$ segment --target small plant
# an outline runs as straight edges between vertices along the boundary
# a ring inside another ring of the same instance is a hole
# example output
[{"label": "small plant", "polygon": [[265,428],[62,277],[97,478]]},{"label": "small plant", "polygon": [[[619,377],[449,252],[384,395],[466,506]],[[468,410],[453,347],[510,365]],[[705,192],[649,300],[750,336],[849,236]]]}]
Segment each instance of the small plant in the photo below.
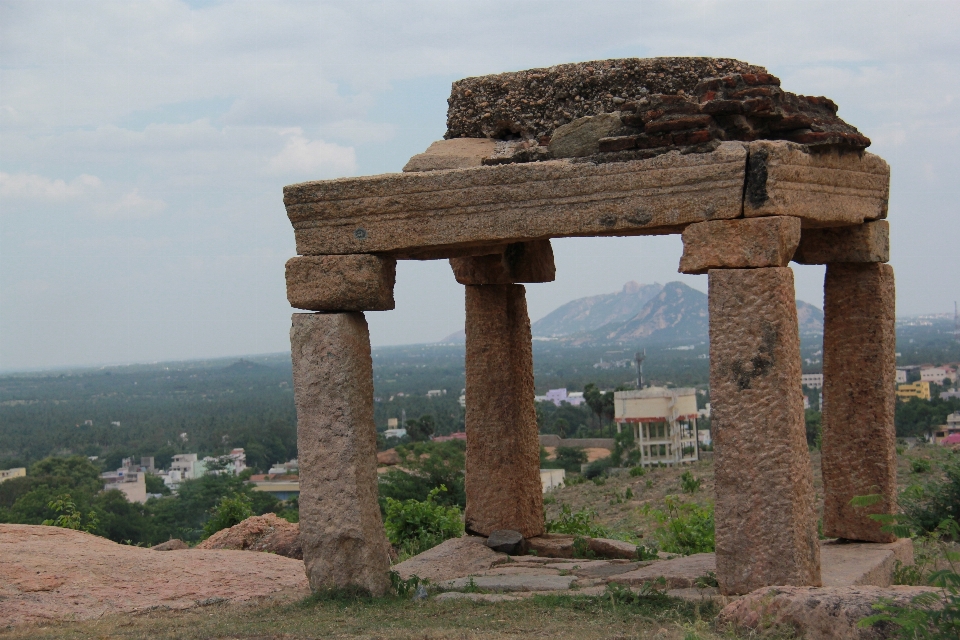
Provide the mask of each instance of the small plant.
[{"label": "small plant", "polygon": [[906,452],[906,447],[902,445],[897,445],[895,449],[896,449],[897,456],[898,455],[902,455]]},{"label": "small plant", "polygon": [[595,486],[603,486],[607,483],[606,482],[605,478],[603,476],[599,476],[592,479],[593,482]]},{"label": "small plant", "polygon": [[715,572],[709,570],[706,574],[695,579],[694,586],[699,589],[714,588],[718,588],[719,584]]},{"label": "small plant", "polygon": [[574,486],[585,483],[586,479],[584,475],[580,474],[575,474],[570,476],[567,476],[564,482],[565,486]]},{"label": "small plant", "polygon": [[590,549],[588,540],[581,536],[576,536],[573,542],[574,554],[574,558],[595,559],[597,555]]},{"label": "small plant", "polygon": [[584,508],[574,514],[568,504],[562,504],[560,513],[556,519],[547,521],[545,526],[547,533],[557,533],[591,537],[608,537],[609,533],[605,527],[592,523],[597,514]]},{"label": "small plant", "polygon": [[715,537],[713,505],[701,507],[694,503],[682,503],[673,496],[665,496],[665,510],[655,510],[651,512],[658,522],[658,528],[653,532],[662,551],[683,555],[715,551]]},{"label": "small plant", "polygon": [[931,465],[929,460],[924,459],[920,458],[915,458],[910,461],[911,471],[917,474],[924,473],[928,473],[931,469]]},{"label": "small plant", "polygon": [[646,470],[641,466],[635,466],[630,469],[629,474],[632,477],[640,477],[646,474]]},{"label": "small plant", "polygon": [[646,561],[659,559],[658,551],[656,546],[639,544],[636,548],[636,559],[639,561]]},{"label": "small plant", "polygon": [[653,581],[642,583],[637,593],[627,587],[615,582],[611,582],[607,584],[606,591],[604,595],[610,599],[611,603],[614,607],[618,605],[631,605],[640,604],[645,599],[663,599],[667,597],[665,594],[666,580],[662,576]]},{"label": "small plant", "polygon": [[409,557],[437,545],[447,539],[462,535],[464,528],[459,507],[439,505],[436,501],[437,495],[447,488],[442,485],[430,491],[426,501],[419,501],[411,499],[400,501],[390,498],[386,499],[386,515],[384,523],[389,541],[399,548],[400,555]]},{"label": "small plant", "polygon": [[555,504],[557,500],[555,496],[549,495],[550,496],[545,496],[543,499],[543,504],[546,505],[551,504]]},{"label": "small plant", "polygon": [[648,479],[645,484],[646,488],[649,489],[653,488],[654,484],[652,480]]},{"label": "small plant", "polygon": [[390,579],[393,592],[399,597],[404,598],[412,596],[418,591],[421,586],[426,584],[427,582],[414,575],[404,580],[397,571],[390,571]]},{"label": "small plant", "polygon": [[99,521],[94,511],[88,513],[85,525],[82,521],[83,517],[69,494],[60,494],[48,503],[48,507],[58,514],[55,519],[42,521],[42,525],[51,526],[93,533],[99,525]]},{"label": "small plant", "polygon": [[629,500],[633,498],[634,496],[632,489],[628,486],[625,490],[624,495],[624,500]]},{"label": "small plant", "polygon": [[203,533],[204,539],[208,538],[219,531],[237,525],[253,515],[251,497],[239,494],[222,497],[218,504],[211,512],[211,518],[204,524]]},{"label": "small plant", "polygon": [[681,476],[681,488],[684,493],[693,494],[697,492],[701,488],[702,480],[694,477],[690,471],[685,471]]}]

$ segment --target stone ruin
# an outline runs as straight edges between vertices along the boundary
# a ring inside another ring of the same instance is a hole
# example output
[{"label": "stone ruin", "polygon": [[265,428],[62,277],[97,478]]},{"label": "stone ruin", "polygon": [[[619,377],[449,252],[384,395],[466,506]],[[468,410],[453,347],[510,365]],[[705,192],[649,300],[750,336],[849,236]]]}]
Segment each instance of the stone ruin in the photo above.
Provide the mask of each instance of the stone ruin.
[{"label": "stone ruin", "polygon": [[[660,58],[607,60],[466,79],[453,83],[445,138],[409,161],[403,173],[302,183],[284,187],[284,201],[300,254],[285,265],[290,305],[315,313],[294,313],[291,337],[301,472],[301,537],[307,573],[313,589],[354,586],[380,595],[390,587],[388,546],[378,508],[372,365],[365,311],[392,309],[396,260],[447,259],[466,296],[466,530],[481,536],[509,528],[531,538],[544,533],[530,327],[523,284],[555,279],[551,237],[682,234],[681,273],[709,274],[710,373],[716,464],[716,566],[722,594],[743,594],[770,585],[820,586],[821,572],[812,472],[805,436],[798,326],[791,262],[826,265],[822,462],[825,502],[822,532],[829,537],[872,542],[893,541],[868,514],[895,512],[896,480],[894,417],[894,277],[888,259],[889,166],[865,150],[871,141],[836,116],[837,106],[827,98],[791,95],[764,68],[729,59]],[[881,498],[870,508],[852,509],[850,498],[870,494]]]}]

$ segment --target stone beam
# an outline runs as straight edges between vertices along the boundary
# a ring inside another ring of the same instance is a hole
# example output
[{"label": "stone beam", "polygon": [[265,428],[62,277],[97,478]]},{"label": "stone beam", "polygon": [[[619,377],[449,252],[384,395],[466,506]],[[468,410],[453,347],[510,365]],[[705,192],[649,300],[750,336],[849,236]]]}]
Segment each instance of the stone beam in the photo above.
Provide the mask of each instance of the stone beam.
[{"label": "stone beam", "polygon": [[886,218],[889,193],[889,165],[881,158],[870,153],[842,152],[836,150],[815,152],[801,144],[779,141],[757,141],[750,142],[743,211],[745,217],[777,215],[803,218],[804,227],[825,227],[860,224],[866,221]]},{"label": "stone beam", "polygon": [[[890,265],[875,263],[834,263],[827,265],[824,290],[823,406],[822,469],[824,493],[823,529],[826,536],[873,542],[891,542],[896,537],[880,530],[881,524],[869,518],[870,514],[893,514],[897,512],[897,476],[896,439],[894,426],[896,347],[895,324],[895,289],[893,269]],[[850,505],[852,497],[878,495],[880,500],[867,508],[856,508]]]},{"label": "stone beam", "polygon": [[740,217],[747,152],[742,143],[722,143],[713,153],[681,155],[673,152],[645,160],[600,164],[557,161],[487,166],[453,170],[405,173],[294,184],[284,188],[284,201],[294,229],[299,255],[370,253],[400,254],[433,248],[455,249],[459,246],[506,243],[570,236],[663,234],[677,231],[690,222]]},{"label": "stone beam", "polygon": [[710,270],[709,275],[710,377],[715,454],[716,504],[715,508],[717,577],[723,594],[743,594],[768,585],[821,585],[819,550],[811,464],[805,436],[798,329],[792,271],[788,266],[775,268]]},{"label": "stone beam", "polygon": [[291,258],[285,265],[288,302],[294,307],[314,311],[342,311],[391,310],[395,308],[393,292],[396,272],[396,263],[394,259],[362,254],[357,255],[303,256]]},{"label": "stone beam", "polygon": [[451,258],[450,263],[458,283],[466,285],[529,283],[551,282],[555,280],[556,272],[552,248],[549,239],[508,245],[503,252],[475,257]]},{"label": "stone beam", "polygon": [[684,248],[678,272],[692,274],[704,274],[710,269],[725,268],[754,268],[787,266],[796,249],[801,237],[801,222],[799,218],[780,216],[712,221],[691,224],[683,231],[682,238]]},{"label": "stone beam", "polygon": [[383,595],[389,590],[389,549],[378,504],[378,483],[376,467],[376,432],[373,415],[372,363],[367,325],[362,313],[336,313],[332,314],[294,314],[291,332],[291,349],[298,432],[298,457],[300,464],[300,537],[307,576],[312,589],[359,588],[376,595]]},{"label": "stone beam", "polygon": [[545,528],[539,466],[539,441],[535,407],[531,336],[523,286],[514,284],[466,286],[466,431],[467,439],[465,484],[466,496],[465,525],[468,532],[486,536],[498,529],[516,530],[527,538],[542,534]]},{"label": "stone beam", "polygon": [[889,223],[884,219],[855,226],[823,229],[805,229],[802,234],[798,248],[793,258],[795,262],[802,264],[823,264],[847,262],[854,263],[884,263],[889,261]]}]

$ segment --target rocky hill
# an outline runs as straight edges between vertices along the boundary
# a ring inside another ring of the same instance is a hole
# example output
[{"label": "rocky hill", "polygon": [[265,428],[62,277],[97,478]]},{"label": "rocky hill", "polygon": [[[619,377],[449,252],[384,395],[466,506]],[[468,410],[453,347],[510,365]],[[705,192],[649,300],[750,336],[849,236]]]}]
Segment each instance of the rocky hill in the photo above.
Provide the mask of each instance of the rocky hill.
[{"label": "rocky hill", "polygon": [[620,292],[599,295],[576,299],[561,306],[531,325],[532,335],[542,337],[556,337],[591,331],[607,325],[616,325],[626,322],[641,312],[646,304],[661,292],[663,286],[658,283],[650,284],[642,284],[632,281],[625,284]]}]

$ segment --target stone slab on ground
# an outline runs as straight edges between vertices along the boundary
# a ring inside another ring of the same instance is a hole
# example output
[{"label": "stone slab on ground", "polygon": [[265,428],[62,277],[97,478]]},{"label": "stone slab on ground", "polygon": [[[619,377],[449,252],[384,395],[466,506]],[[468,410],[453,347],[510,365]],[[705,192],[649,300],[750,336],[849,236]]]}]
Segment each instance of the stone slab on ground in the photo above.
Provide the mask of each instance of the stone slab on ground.
[{"label": "stone slab on ground", "polygon": [[0,626],[56,620],[86,620],[113,613],[129,613],[158,608],[185,609],[216,602],[247,602],[265,599],[291,600],[306,597],[310,592],[302,561],[271,554],[224,550],[180,550],[156,553],[146,548],[118,544],[104,538],[81,532],[46,526],[0,524]]},{"label": "stone slab on ground", "polygon": [[573,558],[574,552],[574,536],[561,534],[546,534],[527,539],[528,550],[535,553],[542,558]]},{"label": "stone slab on ground", "polygon": [[189,549],[189,545],[180,539],[172,539],[149,548],[155,551],[171,551]]},{"label": "stone slab on ground", "polygon": [[606,581],[631,586],[639,586],[645,583],[655,582],[662,576],[665,580],[665,589],[672,589],[695,588],[697,579],[716,571],[716,564],[715,553],[704,553],[662,561],[657,561],[628,572],[610,576]]},{"label": "stone slab on ground", "polygon": [[271,553],[300,560],[304,559],[299,537],[299,524],[286,521],[272,513],[261,516],[253,516],[232,527],[219,531],[206,540],[197,545],[196,549],[221,549],[257,551]]},{"label": "stone slab on ground", "polygon": [[822,581],[824,587],[871,585],[881,587],[890,586],[893,571],[897,560],[903,565],[910,565],[914,564],[913,543],[910,539],[901,539],[891,543],[845,543],[834,540],[821,542]]},{"label": "stone slab on ground", "polygon": [[723,143],[712,153],[682,155],[674,151],[651,159],[593,165],[555,161],[480,167],[456,170],[393,174],[301,183],[284,187],[284,201],[295,235],[299,255],[387,253],[395,257],[416,257],[416,251],[515,242],[570,236],[652,234],[706,220],[735,218],[741,215],[747,153],[742,143]]},{"label": "stone slab on ground", "polygon": [[433,597],[432,600],[439,602],[452,601],[460,601],[467,600],[477,602],[497,603],[502,602],[517,601],[522,598],[516,595],[498,594],[474,593],[452,592],[444,592]]},{"label": "stone slab on ground", "polygon": [[397,571],[404,580],[414,575],[434,583],[482,572],[510,561],[506,554],[496,552],[485,545],[485,538],[473,536],[466,536],[459,538],[449,539],[437,546],[393,566],[392,570]]},{"label": "stone slab on ground", "polygon": [[504,575],[502,576],[468,576],[440,582],[439,586],[444,589],[453,590],[461,590],[469,588],[476,588],[491,591],[556,591],[569,589],[576,580],[576,576],[542,575]]},{"label": "stone slab on ground", "polygon": [[892,626],[857,628],[857,623],[863,618],[873,614],[872,605],[882,598],[886,598],[901,606],[909,603],[911,598],[922,593],[937,590],[930,587],[897,586],[893,587],[861,586],[833,587],[785,587],[763,587],[734,601],[722,610],[717,621],[718,627],[759,630],[772,628],[776,625],[795,630],[797,636],[810,640],[877,640],[896,636],[898,628]]}]

